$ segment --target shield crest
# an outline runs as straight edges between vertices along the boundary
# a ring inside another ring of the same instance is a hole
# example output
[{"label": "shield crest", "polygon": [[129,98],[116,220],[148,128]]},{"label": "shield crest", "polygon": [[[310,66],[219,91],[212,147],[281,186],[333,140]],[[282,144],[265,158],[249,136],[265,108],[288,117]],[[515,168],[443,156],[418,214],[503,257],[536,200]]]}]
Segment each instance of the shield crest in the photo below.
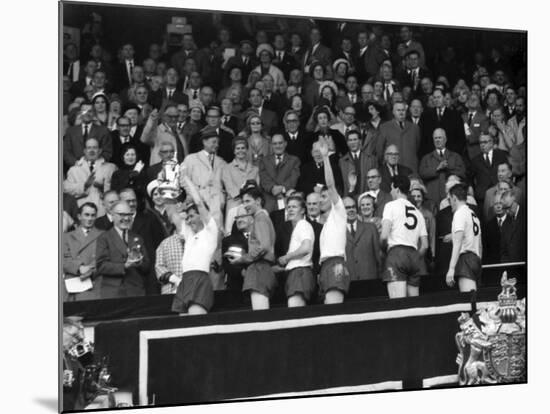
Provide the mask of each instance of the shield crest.
[{"label": "shield crest", "polygon": [[485,349],[483,355],[485,363],[492,377],[496,378],[498,382],[504,383],[524,381],[526,377],[525,373],[526,369],[525,357],[526,351],[526,341],[525,334],[520,332],[506,334],[502,333],[489,336],[488,340],[492,344],[489,348]]}]

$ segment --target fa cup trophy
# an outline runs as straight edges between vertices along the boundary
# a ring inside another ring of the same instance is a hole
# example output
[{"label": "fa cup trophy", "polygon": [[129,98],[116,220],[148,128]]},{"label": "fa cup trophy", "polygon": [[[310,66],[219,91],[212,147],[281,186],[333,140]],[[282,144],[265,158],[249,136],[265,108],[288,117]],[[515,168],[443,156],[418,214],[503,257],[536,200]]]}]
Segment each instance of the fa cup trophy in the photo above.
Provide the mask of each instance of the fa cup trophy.
[{"label": "fa cup trophy", "polygon": [[178,163],[174,160],[168,160],[163,163],[163,168],[158,180],[160,184],[158,188],[161,196],[166,199],[175,200],[179,197],[182,192],[179,183],[179,168]]}]

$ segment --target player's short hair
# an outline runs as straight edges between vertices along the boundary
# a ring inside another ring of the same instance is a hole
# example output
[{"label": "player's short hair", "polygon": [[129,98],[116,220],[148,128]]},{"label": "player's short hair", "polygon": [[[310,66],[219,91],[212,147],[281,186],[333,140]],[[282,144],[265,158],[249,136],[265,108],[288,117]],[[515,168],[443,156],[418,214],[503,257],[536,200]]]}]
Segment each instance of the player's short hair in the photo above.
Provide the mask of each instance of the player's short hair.
[{"label": "player's short hair", "polygon": [[306,208],[305,201],[301,194],[293,194],[287,198],[287,204],[291,201],[297,201],[301,209],[305,210]]},{"label": "player's short hair", "polygon": [[358,138],[361,139],[361,134],[359,130],[355,129],[351,129],[346,132],[345,137],[346,141],[349,140],[350,136],[357,135]]},{"label": "player's short hair", "polygon": [[84,202],[78,209],[78,214],[82,214],[83,211],[85,207],[88,207],[94,209],[97,214],[98,208],[95,203],[91,202]]},{"label": "player's short hair", "polygon": [[455,196],[458,200],[462,201],[466,201],[467,199],[468,194],[468,190],[467,186],[463,183],[458,183],[453,186],[449,191],[449,195],[451,196]]},{"label": "player's short hair", "polygon": [[393,187],[399,189],[402,194],[408,194],[410,189],[410,180],[407,176],[397,175],[392,178],[392,183]]}]

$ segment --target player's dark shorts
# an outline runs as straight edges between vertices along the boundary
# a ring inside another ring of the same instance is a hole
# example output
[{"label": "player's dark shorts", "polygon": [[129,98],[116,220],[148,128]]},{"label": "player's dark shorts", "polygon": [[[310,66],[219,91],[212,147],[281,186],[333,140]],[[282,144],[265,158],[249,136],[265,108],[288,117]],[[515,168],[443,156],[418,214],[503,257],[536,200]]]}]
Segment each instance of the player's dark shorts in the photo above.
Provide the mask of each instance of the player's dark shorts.
[{"label": "player's dark shorts", "polygon": [[244,281],[242,290],[243,292],[254,291],[268,297],[272,296],[277,285],[276,277],[269,262],[262,260],[251,263],[245,270],[244,273]]},{"label": "player's dark shorts", "polygon": [[348,293],[350,284],[350,276],[343,257],[331,257],[326,259],[322,262],[319,277],[319,294],[322,298],[328,290],[335,289],[344,293]]},{"label": "player's dark shorts", "polygon": [[306,301],[310,300],[316,288],[316,281],[311,267],[299,267],[292,269],[288,272],[286,281],[285,290],[287,298],[297,294],[302,294]]},{"label": "player's dark shorts", "polygon": [[468,251],[459,255],[455,269],[455,279],[457,280],[461,277],[470,279],[476,281],[480,280],[482,267],[480,257],[476,254],[472,252]]},{"label": "player's dark shorts", "polygon": [[212,308],[214,301],[214,295],[212,283],[208,274],[202,271],[187,271],[182,276],[182,280],[178,287],[172,303],[172,311],[175,312],[182,313],[187,312],[190,305],[195,304],[200,305],[208,311]]},{"label": "player's dark shorts", "polygon": [[420,277],[419,275],[421,258],[418,252],[415,248],[408,246],[398,245],[392,247],[387,254],[384,271],[381,279],[385,282],[405,281],[409,285],[418,287],[420,283]]}]

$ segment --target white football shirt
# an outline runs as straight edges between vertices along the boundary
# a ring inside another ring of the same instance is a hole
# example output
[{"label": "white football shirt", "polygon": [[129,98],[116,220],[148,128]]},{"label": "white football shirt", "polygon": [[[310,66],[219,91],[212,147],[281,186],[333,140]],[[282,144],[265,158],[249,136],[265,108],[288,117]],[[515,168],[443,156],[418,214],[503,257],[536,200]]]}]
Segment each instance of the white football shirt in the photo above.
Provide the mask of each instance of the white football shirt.
[{"label": "white football shirt", "polygon": [[210,218],[209,222],[204,226],[202,230],[196,233],[185,223],[183,223],[181,234],[185,237],[185,247],[182,262],[182,273],[195,270],[210,273],[210,266],[213,256],[218,245],[218,228],[214,219]]},{"label": "white football shirt", "polygon": [[473,252],[479,257],[481,257],[480,247],[481,231],[480,220],[472,210],[466,205],[462,205],[453,213],[452,228],[453,233],[460,231],[463,231],[463,239],[460,254],[467,252]]},{"label": "white football shirt", "polygon": [[419,239],[423,236],[427,236],[426,226],[424,217],[412,203],[403,198],[399,198],[390,202],[385,205],[382,219],[391,221],[391,228],[388,240],[388,248],[399,245],[412,247],[418,250]]},{"label": "white football shirt", "polygon": [[301,218],[297,223],[292,233],[289,246],[288,252],[293,252],[299,248],[304,240],[311,240],[312,244],[308,254],[298,259],[294,259],[289,261],[286,266],[286,271],[300,267],[308,267],[312,266],[312,260],[313,244],[315,237],[313,228],[307,220]]},{"label": "white football shirt", "polygon": [[320,235],[320,263],[330,257],[341,257],[345,258],[345,254],[347,223],[347,217],[345,207],[341,198],[339,196],[337,204],[332,204],[331,210],[329,213]]}]

